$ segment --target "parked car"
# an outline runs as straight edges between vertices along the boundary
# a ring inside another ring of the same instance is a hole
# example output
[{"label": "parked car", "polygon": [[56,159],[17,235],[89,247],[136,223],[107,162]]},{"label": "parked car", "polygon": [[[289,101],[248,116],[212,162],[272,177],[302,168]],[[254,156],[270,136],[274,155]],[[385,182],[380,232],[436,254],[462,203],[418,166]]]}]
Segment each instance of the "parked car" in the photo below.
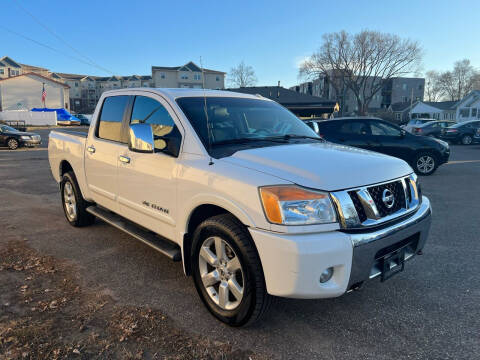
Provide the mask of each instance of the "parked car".
[{"label": "parked car", "polygon": [[25,132],[27,130],[26,123],[24,120],[2,120],[4,121],[0,121],[0,124],[7,125],[19,131]]},{"label": "parked car", "polygon": [[438,138],[441,132],[441,130],[450,126],[452,126],[456,123],[453,121],[430,121],[423,124],[416,126],[413,127],[411,133],[415,134],[416,135],[429,136]]},{"label": "parked car", "polygon": [[14,150],[18,148],[23,146],[30,147],[37,146],[41,144],[41,139],[40,135],[33,133],[20,131],[7,125],[0,125],[0,146],[8,146],[9,149]]},{"label": "parked car", "polygon": [[472,120],[459,123],[447,128],[442,129],[441,133],[439,137],[444,140],[454,143],[459,143],[464,145],[468,145],[472,144],[474,135],[479,127],[480,129],[480,120]]},{"label": "parked car", "polygon": [[66,219],[73,226],[88,226],[98,217],[176,261],[182,261],[185,274],[192,275],[200,298],[214,316],[231,326],[241,326],[257,320],[267,310],[272,295],[293,298],[326,298],[339,296],[375,277],[385,280],[404,269],[405,263],[422,249],[427,239],[431,218],[430,200],[422,196],[417,177],[407,163],[393,157],[325,142],[298,118],[274,101],[252,95],[213,90],[179,89],[124,89],[104,92],[99,101],[88,134],[63,131],[50,131],[48,151],[53,178],[60,184],[60,194]]},{"label": "parked car", "polygon": [[[430,175],[434,173],[439,166],[447,162],[450,155],[450,151],[448,143],[437,139],[426,137],[413,135],[395,125],[381,119],[368,117],[354,117],[352,118],[339,118],[317,122],[318,134],[327,140],[332,142],[361,148],[393,156],[404,160],[413,167],[417,174],[424,175]],[[306,123],[315,129],[310,121]]]},{"label": "parked car", "polygon": [[77,114],[76,116],[80,121],[80,125],[90,125],[90,119],[86,116],[82,114]]},{"label": "parked car", "polygon": [[403,125],[400,127],[408,132],[412,132],[412,129],[426,123],[430,122],[437,121],[436,119],[431,119],[419,118],[415,118],[417,119],[412,119],[405,125]]},{"label": "parked car", "polygon": [[476,132],[473,139],[473,143],[476,144],[480,144],[480,126],[476,131]]}]

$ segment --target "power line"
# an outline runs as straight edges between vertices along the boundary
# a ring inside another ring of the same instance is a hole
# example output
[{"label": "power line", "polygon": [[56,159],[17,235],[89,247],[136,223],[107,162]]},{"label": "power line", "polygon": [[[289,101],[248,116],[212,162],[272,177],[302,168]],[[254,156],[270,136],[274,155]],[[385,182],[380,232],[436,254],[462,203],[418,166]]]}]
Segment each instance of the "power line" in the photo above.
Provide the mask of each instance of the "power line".
[{"label": "power line", "polygon": [[20,37],[31,42],[55,52],[69,58],[80,62],[90,66],[94,66],[94,65],[81,59],[75,57],[67,54],[46,44],[40,42],[36,40],[24,35],[12,30],[7,28],[4,26],[0,24],[0,28],[1,28],[10,33]]},{"label": "power line", "polygon": [[113,75],[114,73],[98,64],[90,58],[83,54],[78,50],[61,37],[54,31],[44,24],[35,16],[20,4],[19,0],[12,0],[18,7],[28,15],[36,22],[52,35],[58,40],[65,44],[69,48],[87,61],[90,65],[95,67],[105,72],[109,73]]}]

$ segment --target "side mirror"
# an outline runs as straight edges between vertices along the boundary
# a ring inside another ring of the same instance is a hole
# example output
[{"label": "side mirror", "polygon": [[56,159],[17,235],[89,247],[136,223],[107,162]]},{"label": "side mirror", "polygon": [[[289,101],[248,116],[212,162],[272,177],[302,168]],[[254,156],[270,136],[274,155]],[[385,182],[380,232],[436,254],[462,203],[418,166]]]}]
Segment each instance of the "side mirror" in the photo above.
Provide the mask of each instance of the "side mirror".
[{"label": "side mirror", "polygon": [[154,137],[152,129],[150,124],[132,124],[129,128],[129,142],[128,146],[130,151],[145,153],[154,153]]}]

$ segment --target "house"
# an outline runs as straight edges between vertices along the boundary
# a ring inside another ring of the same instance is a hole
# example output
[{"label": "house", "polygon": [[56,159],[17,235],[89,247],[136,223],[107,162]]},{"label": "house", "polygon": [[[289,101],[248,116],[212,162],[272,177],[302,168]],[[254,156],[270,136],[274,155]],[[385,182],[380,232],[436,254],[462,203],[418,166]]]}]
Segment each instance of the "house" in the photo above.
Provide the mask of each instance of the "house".
[{"label": "house", "polygon": [[428,118],[440,120],[456,120],[456,107],[457,101],[430,102],[418,101],[412,108],[410,112],[411,114],[411,118]]},{"label": "house", "polygon": [[3,56],[5,57],[0,58],[0,79],[3,79],[23,74],[22,65],[16,62],[7,56]]},{"label": "house", "polygon": [[299,117],[326,117],[332,114],[336,102],[307,94],[303,94],[280,86],[261,86],[259,87],[247,87],[228,89],[226,90],[242,93],[257,95],[276,101],[287,108]]},{"label": "house", "polygon": [[209,89],[224,89],[225,84],[225,72],[203,68],[203,70],[191,61],[182,66],[169,67],[159,66],[152,66],[152,77],[155,88],[201,88],[204,86]]},{"label": "house", "polygon": [[461,100],[458,103],[456,107],[456,118],[458,122],[462,122],[470,120],[480,120],[480,90],[475,90],[471,92]]},{"label": "house", "polygon": [[2,111],[9,110],[29,110],[36,107],[43,108],[42,97],[42,89],[45,88],[46,94],[45,106],[51,108],[64,108],[69,109],[69,86],[64,83],[42,75],[34,73],[26,73],[16,76],[0,79],[0,108]]},{"label": "house", "polygon": [[[401,124],[408,122],[410,118],[410,114],[411,104],[410,102],[396,102],[398,103],[391,104],[388,109],[389,110],[393,113],[393,120],[398,123]],[[412,102],[412,107],[418,103],[416,102]]]}]

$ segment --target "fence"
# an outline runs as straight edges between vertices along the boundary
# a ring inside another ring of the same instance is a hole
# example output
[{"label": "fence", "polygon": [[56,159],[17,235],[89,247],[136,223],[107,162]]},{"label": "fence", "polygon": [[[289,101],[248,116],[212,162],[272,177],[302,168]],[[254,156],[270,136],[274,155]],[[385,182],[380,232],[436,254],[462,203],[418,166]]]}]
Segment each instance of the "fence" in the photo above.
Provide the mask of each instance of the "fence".
[{"label": "fence", "polygon": [[51,112],[33,112],[26,110],[7,110],[0,113],[0,120],[4,120],[25,121],[26,125],[32,126],[49,125],[57,125],[57,115],[55,111]]}]

